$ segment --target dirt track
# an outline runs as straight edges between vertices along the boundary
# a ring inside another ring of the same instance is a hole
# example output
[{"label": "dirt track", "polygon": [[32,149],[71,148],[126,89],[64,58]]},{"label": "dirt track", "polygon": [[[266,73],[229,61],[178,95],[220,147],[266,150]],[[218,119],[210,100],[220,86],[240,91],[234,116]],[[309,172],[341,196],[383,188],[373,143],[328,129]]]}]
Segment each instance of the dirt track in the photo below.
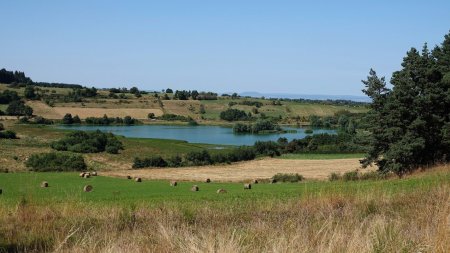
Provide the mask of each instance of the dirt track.
[{"label": "dirt track", "polygon": [[277,173],[298,173],[309,179],[326,179],[330,173],[335,172],[342,173],[360,168],[359,159],[341,159],[319,160],[298,160],[276,159],[267,158],[264,159],[227,165],[192,167],[179,168],[157,169],[124,170],[104,172],[103,174],[116,177],[137,176],[147,179],[162,179],[173,180],[196,181],[202,181],[207,178],[215,181],[234,182],[256,179],[266,179],[271,177]]}]

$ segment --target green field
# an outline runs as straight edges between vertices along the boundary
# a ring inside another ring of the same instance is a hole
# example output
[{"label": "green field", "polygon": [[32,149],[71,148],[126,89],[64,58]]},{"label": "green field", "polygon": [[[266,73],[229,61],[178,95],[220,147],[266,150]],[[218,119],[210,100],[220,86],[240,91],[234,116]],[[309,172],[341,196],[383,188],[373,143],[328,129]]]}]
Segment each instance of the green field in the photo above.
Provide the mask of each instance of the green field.
[{"label": "green field", "polygon": [[[179,182],[178,187],[170,187],[168,181],[145,181],[138,183],[132,180],[99,176],[86,179],[79,177],[78,173],[0,173],[0,187],[4,191],[0,197],[3,204],[13,204],[24,200],[32,203],[41,204],[72,202],[89,202],[94,204],[111,205],[147,204],[152,205],[166,203],[181,203],[195,205],[198,201],[225,204],[229,202],[266,202],[301,198],[305,197],[341,194],[354,196],[377,192],[383,195],[397,194],[417,190],[424,190],[443,184],[450,184],[450,173],[447,171],[443,173],[433,174],[422,177],[413,177],[402,180],[395,179],[389,180],[372,180],[352,182],[335,182],[309,181],[297,183],[284,183],[270,184],[264,183],[254,184],[252,190],[243,190],[243,184],[237,183],[223,183]],[[89,184],[95,188],[91,193],[82,192],[83,187]],[[191,193],[190,188],[195,184],[199,186],[200,191]],[[51,185],[47,188],[40,188],[41,181],[46,181]],[[216,191],[221,188],[225,189],[229,192],[225,194],[217,194]]]}]

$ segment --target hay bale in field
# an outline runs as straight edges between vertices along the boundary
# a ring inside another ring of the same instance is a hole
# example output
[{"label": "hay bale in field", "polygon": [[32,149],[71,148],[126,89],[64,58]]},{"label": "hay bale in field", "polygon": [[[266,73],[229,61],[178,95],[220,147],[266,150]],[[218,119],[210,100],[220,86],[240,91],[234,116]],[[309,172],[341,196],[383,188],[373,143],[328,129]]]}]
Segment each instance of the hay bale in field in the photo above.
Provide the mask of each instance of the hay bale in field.
[{"label": "hay bale in field", "polygon": [[227,193],[228,192],[224,189],[218,189],[217,192],[219,194]]},{"label": "hay bale in field", "polygon": [[251,189],[251,184],[244,184],[244,189]]},{"label": "hay bale in field", "polygon": [[270,184],[273,184],[277,182],[275,179],[271,178],[269,181]]},{"label": "hay bale in field", "polygon": [[135,182],[142,182],[142,179],[140,177],[136,177],[135,180]]},{"label": "hay bale in field", "polygon": [[208,178],[205,180],[206,183],[210,183],[211,182],[210,178]]},{"label": "hay bale in field", "polygon": [[93,190],[93,186],[89,185],[85,185],[87,186],[84,186],[83,191],[86,192],[91,192]]},{"label": "hay bale in field", "polygon": [[256,179],[255,179],[251,182],[254,184],[258,184],[258,180]]},{"label": "hay bale in field", "polygon": [[177,186],[177,181],[170,181],[170,186],[175,186],[173,187]]},{"label": "hay bale in field", "polygon": [[129,175],[128,174],[127,179],[131,179],[133,178]]},{"label": "hay bale in field", "polygon": [[47,181],[43,181],[43,183],[42,181],[40,187],[43,188],[47,188],[49,185]]},{"label": "hay bale in field", "polygon": [[195,191],[193,192],[199,191],[199,187],[197,185],[193,185],[191,189],[191,191]]},{"label": "hay bale in field", "polygon": [[93,177],[94,176],[97,176],[98,175],[96,171],[95,171],[91,173]]},{"label": "hay bale in field", "polygon": [[84,178],[90,178],[90,173],[85,173],[84,176]]},{"label": "hay bale in field", "polygon": [[80,177],[84,177],[85,173],[86,172],[83,172],[79,174]]}]

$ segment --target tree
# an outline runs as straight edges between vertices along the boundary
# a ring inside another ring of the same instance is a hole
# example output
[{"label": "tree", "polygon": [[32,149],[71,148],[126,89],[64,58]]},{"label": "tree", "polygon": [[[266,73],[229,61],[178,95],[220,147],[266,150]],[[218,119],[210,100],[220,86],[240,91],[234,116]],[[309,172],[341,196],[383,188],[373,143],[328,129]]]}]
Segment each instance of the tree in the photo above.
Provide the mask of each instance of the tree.
[{"label": "tree", "polygon": [[34,87],[30,85],[28,85],[25,87],[24,94],[25,98],[28,99],[35,99],[36,97],[36,95]]},{"label": "tree", "polygon": [[130,89],[130,93],[135,94],[139,93],[139,89],[137,87],[133,87],[131,88]]},{"label": "tree", "polygon": [[173,92],[173,90],[169,88],[167,88],[165,92],[165,93],[169,93],[172,94]]},{"label": "tree", "polygon": [[191,96],[193,100],[196,100],[199,94],[197,90],[193,90],[191,93]]},{"label": "tree", "polygon": [[73,118],[73,123],[76,124],[80,124],[81,122],[81,120],[78,115],[75,115]]},{"label": "tree", "polygon": [[74,122],[74,121],[71,114],[70,113],[66,113],[63,118],[62,121],[63,124],[73,124]]},{"label": "tree", "polygon": [[15,100],[10,103],[9,104],[6,110],[6,113],[9,115],[20,116],[32,116],[33,112],[33,109],[30,107],[24,104],[24,102],[19,100]]},{"label": "tree", "polygon": [[374,162],[382,172],[393,171],[400,176],[423,165],[433,164],[437,162],[450,160],[450,147],[447,138],[448,127],[450,119],[450,85],[444,77],[450,72],[450,35],[446,35],[444,42],[430,53],[426,43],[421,52],[414,48],[407,52],[402,64],[402,69],[393,73],[391,81],[393,88],[389,91],[383,78],[379,78],[372,69],[366,81],[363,81],[365,88],[363,92],[373,99],[367,118],[372,136],[370,148],[367,157],[361,162],[365,167]]}]

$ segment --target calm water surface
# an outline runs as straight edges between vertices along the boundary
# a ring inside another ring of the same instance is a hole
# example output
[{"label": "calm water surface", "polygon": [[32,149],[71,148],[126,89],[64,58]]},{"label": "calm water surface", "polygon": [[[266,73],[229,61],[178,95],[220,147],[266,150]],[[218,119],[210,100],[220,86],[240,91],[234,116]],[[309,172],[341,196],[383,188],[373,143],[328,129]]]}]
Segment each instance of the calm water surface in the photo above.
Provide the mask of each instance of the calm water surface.
[{"label": "calm water surface", "polygon": [[[58,126],[58,128],[67,129],[89,131],[99,130],[127,137],[142,138],[174,139],[187,141],[191,143],[204,143],[211,144],[234,145],[252,145],[257,141],[275,141],[282,136],[289,140],[303,138],[308,135],[303,132],[307,129],[302,128],[284,127],[282,128],[286,130],[296,130],[296,133],[268,134],[260,134],[256,135],[246,134],[234,134],[232,128],[228,127],[214,126],[178,126],[156,125],[121,126],[120,126],[92,126],[80,125],[76,126]],[[335,133],[335,130],[315,129],[313,134],[324,133]]]}]

